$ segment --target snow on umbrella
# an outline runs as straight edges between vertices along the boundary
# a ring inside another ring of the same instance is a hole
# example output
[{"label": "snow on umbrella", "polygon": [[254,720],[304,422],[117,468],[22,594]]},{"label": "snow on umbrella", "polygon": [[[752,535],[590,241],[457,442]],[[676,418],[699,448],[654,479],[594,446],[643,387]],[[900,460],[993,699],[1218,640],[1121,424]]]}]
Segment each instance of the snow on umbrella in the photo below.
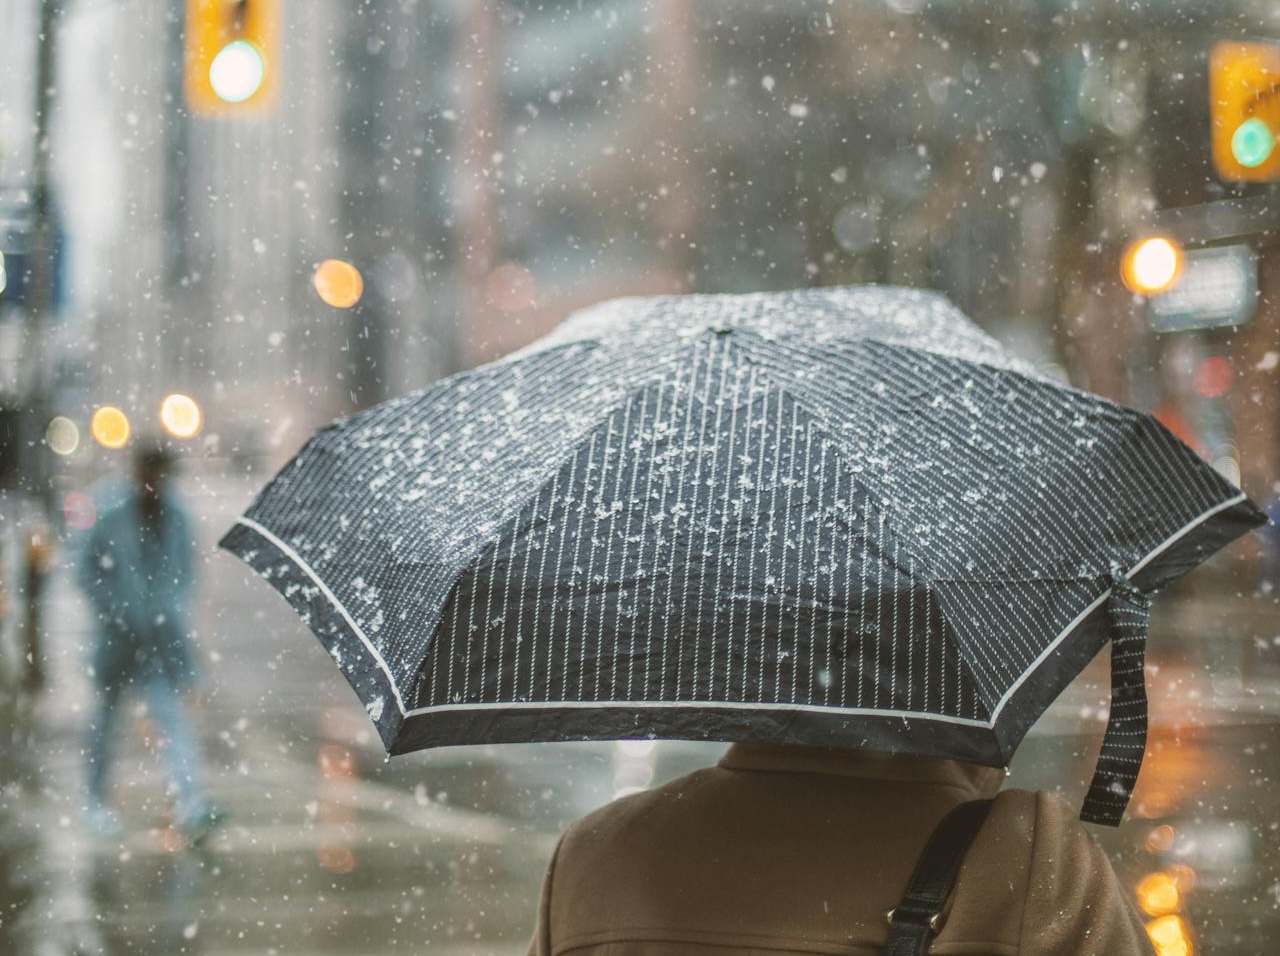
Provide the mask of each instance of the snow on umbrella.
[{"label": "snow on umbrella", "polygon": [[320,429],[221,541],[277,588],[320,638],[364,703],[390,753],[464,743],[652,737],[754,741],[878,749],[1004,765],[1038,715],[1109,639],[1114,639],[1112,715],[1084,816],[1118,823],[1138,772],[1147,727],[1142,665],[1148,595],[1264,519],[1254,504],[1149,416],[1050,381],[1006,353],[938,294],[886,286],[764,294],[616,300],[581,312],[526,350]]}]

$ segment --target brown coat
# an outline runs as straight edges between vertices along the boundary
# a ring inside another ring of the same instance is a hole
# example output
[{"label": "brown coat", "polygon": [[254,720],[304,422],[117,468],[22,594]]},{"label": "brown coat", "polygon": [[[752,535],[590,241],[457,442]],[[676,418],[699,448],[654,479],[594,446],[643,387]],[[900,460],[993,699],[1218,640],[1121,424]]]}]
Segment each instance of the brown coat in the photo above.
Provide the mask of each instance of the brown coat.
[{"label": "brown coat", "polygon": [[[877,953],[887,934],[885,913],[898,901],[927,837],[946,812],[960,801],[996,795],[1004,772],[959,762],[862,752],[736,744],[715,767],[696,771],[659,788],[616,801],[571,825],[561,839],[544,880],[531,956],[673,956],[677,954],[784,956],[790,954],[861,956]],[[983,829],[971,847],[931,954],[942,956],[1125,956],[1151,953],[1145,931],[1108,861],[1063,800],[1050,794],[1011,790],[1001,792]]]}]

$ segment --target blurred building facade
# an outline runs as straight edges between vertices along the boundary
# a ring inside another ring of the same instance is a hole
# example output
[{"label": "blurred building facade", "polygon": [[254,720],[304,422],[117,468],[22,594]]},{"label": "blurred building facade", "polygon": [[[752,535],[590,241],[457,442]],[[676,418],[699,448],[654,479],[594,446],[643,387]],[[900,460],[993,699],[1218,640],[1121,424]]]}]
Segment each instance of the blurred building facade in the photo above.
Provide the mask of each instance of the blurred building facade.
[{"label": "blurred building facade", "polygon": [[[58,92],[51,148],[66,255],[66,289],[53,350],[60,410],[83,421],[97,403],[116,402],[144,419],[168,390],[197,396],[220,443],[288,452],[319,422],[525,345],[575,308],[612,295],[772,289],[811,284],[882,282],[935,286],[1028,359],[1085,387],[1156,411],[1257,497],[1267,497],[1280,470],[1276,281],[1271,188],[1221,184],[1207,163],[1205,61],[1213,40],[1263,36],[1280,26],[1273,6],[1257,0],[1131,4],[1086,0],[572,0],[400,0],[382,3],[274,0],[284,20],[277,107],[263,114],[195,117],[183,102],[182,8],[160,0],[62,0],[57,34]],[[1123,289],[1117,263],[1127,241],[1196,206],[1211,212],[1181,220],[1186,245],[1246,244],[1256,255],[1262,296],[1240,327],[1159,332],[1148,303]],[[355,262],[367,279],[364,299],[349,312],[324,306],[310,286],[315,263],[332,256]],[[1215,357],[1218,384],[1195,384]]]}]

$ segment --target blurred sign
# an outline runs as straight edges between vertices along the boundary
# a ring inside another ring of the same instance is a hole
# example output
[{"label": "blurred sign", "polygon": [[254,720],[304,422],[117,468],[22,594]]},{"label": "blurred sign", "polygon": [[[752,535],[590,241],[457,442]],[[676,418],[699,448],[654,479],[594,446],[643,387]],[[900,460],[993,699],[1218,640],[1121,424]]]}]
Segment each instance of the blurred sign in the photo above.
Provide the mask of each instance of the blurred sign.
[{"label": "blurred sign", "polygon": [[27,272],[26,257],[21,254],[10,252],[0,251],[0,303],[22,304],[25,300],[25,291]]},{"label": "blurred sign", "polygon": [[1224,180],[1236,182],[1262,182],[1280,178],[1280,151],[1275,140],[1280,131],[1280,45],[1265,43],[1219,42],[1213,46],[1210,59],[1209,86],[1213,161],[1218,173]]},{"label": "blurred sign", "polygon": [[10,489],[17,486],[20,476],[22,423],[21,412],[17,406],[0,406],[0,489]]},{"label": "blurred sign", "polygon": [[1172,289],[1149,300],[1149,322],[1157,333],[1242,325],[1251,318],[1255,309],[1257,296],[1257,266],[1255,254],[1247,245],[1234,245],[1186,251],[1183,272],[1180,279]]}]

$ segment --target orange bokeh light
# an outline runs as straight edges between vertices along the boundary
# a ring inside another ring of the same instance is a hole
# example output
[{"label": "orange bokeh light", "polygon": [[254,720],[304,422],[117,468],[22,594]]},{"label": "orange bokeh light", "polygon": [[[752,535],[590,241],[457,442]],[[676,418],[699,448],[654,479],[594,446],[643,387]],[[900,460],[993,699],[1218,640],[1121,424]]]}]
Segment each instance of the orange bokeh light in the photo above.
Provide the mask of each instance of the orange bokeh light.
[{"label": "orange bokeh light", "polygon": [[129,420],[122,410],[113,406],[101,406],[94,413],[91,420],[91,431],[94,438],[103,447],[115,450],[123,448],[129,441],[131,430]]},{"label": "orange bokeh light", "polygon": [[1172,848],[1177,833],[1170,824],[1162,824],[1153,828],[1148,835],[1146,841],[1146,847],[1148,851],[1153,853],[1166,852]]},{"label": "orange bokeh light", "polygon": [[316,849],[317,858],[321,866],[333,873],[349,873],[356,869],[357,862],[353,852],[348,847],[329,844],[322,844]]},{"label": "orange bokeh light", "polygon": [[1158,956],[1193,956],[1194,950],[1189,930],[1184,920],[1178,915],[1167,915],[1149,922],[1146,927],[1150,939]]},{"label": "orange bokeh light", "polygon": [[1163,236],[1149,236],[1134,243],[1125,251],[1122,262],[1121,275],[1125,285],[1131,291],[1148,296],[1159,294],[1173,287],[1182,274],[1184,258],[1181,246],[1173,240]]},{"label": "orange bokeh light", "polygon": [[1152,916],[1161,916],[1176,912],[1180,907],[1181,895],[1178,885],[1172,876],[1164,871],[1147,875],[1137,885],[1136,890],[1139,903],[1144,912]]},{"label": "orange bokeh light", "polygon": [[355,775],[355,763],[354,756],[348,748],[335,744],[328,744],[321,748],[318,755],[319,764],[322,774],[327,777],[349,777]]},{"label": "orange bokeh light", "polygon": [[362,275],[354,265],[342,260],[330,259],[320,263],[313,276],[313,283],[319,297],[327,304],[336,308],[351,308],[359,301],[363,293],[364,285]]}]

